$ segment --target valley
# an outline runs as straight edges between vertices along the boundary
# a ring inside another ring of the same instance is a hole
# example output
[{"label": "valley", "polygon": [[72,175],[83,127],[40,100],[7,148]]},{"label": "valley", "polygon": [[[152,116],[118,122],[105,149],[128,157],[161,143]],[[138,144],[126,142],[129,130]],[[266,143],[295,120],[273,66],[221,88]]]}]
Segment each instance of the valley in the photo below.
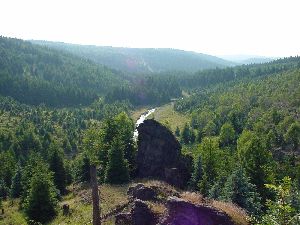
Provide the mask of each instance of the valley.
[{"label": "valley", "polygon": [[[252,224],[259,225],[273,225],[274,218],[280,224],[287,225],[281,220],[290,220],[292,225],[299,224],[300,196],[300,59],[296,56],[245,65],[237,64],[208,55],[173,49],[145,49],[90,46],[42,41],[28,41],[0,36],[0,208],[4,210],[0,217],[0,224],[93,224],[93,208],[95,200],[90,184],[94,182],[98,183],[102,224],[115,224],[123,220],[130,224],[137,224],[142,217],[137,211],[144,210],[154,224],[176,224],[174,220],[194,219],[196,225],[204,218],[207,224],[222,223],[240,225]],[[95,169],[96,179],[91,178],[91,169]],[[138,137],[136,128],[143,132]]]}]

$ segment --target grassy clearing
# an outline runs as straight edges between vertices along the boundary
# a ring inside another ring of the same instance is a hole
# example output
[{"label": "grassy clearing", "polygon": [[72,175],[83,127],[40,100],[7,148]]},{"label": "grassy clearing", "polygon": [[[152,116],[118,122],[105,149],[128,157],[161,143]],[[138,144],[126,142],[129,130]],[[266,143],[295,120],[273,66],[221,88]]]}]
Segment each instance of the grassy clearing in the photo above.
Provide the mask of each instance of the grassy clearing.
[{"label": "grassy clearing", "polygon": [[19,200],[13,200],[15,201],[6,200],[8,201],[3,201],[4,215],[0,215],[0,224],[3,225],[20,225],[27,224],[25,219],[25,215],[20,211],[19,210]]},{"label": "grassy clearing", "polygon": [[[59,204],[58,209],[58,215],[47,225],[77,225],[92,224],[92,212],[91,193],[90,189],[80,189],[76,187],[69,187],[70,193],[62,198]],[[116,186],[109,185],[105,184],[105,185],[100,186],[100,190],[101,204],[102,214],[106,214],[116,206],[127,200],[127,191],[128,185]],[[24,214],[19,209],[19,201],[15,200],[12,202],[9,200],[3,202],[3,207],[5,211],[5,214],[0,216],[0,225],[27,225],[26,219]],[[62,211],[62,207],[64,204],[68,204],[70,208],[70,215],[64,216]],[[113,225],[114,223],[113,219],[104,222],[101,224],[108,225]]]},{"label": "grassy clearing", "polygon": [[173,107],[174,103],[170,103],[168,104],[167,104],[157,108],[155,112],[149,116],[149,118],[153,118],[158,121],[162,123],[167,125],[173,132],[175,131],[177,126],[182,130],[185,124],[186,123],[190,121],[189,116],[186,114],[179,113],[175,111]]}]

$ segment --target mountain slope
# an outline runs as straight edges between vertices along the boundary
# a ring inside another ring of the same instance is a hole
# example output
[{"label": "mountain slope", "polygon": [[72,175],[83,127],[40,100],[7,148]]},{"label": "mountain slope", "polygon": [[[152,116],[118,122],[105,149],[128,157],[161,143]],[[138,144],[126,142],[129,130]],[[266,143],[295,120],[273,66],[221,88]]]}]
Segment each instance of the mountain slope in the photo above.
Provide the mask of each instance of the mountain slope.
[{"label": "mountain slope", "polygon": [[43,103],[50,106],[70,106],[82,104],[89,104],[99,96],[105,94],[114,86],[118,86],[125,82],[122,78],[107,68],[96,64],[88,60],[80,58],[64,52],[33,44],[27,41],[9,38],[0,37],[0,94],[4,96],[10,96],[23,103],[37,105]]},{"label": "mountain slope", "polygon": [[218,67],[234,66],[236,64],[214,56],[181,50],[173,49],[134,48],[129,48],[94,46],[80,45],[70,44],[59,42],[37,41],[31,41],[34,43],[58,49],[65,50],[76,55],[92,60],[97,63],[119,70],[134,73],[154,73],[168,71],[172,70],[192,72],[205,69],[210,69]]}]

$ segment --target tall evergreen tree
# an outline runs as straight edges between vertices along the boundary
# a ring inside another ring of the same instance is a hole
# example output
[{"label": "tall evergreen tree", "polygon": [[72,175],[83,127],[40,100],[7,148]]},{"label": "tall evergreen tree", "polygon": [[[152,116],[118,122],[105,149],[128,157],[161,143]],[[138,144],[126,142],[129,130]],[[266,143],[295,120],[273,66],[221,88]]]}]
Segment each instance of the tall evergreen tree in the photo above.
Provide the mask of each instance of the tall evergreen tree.
[{"label": "tall evergreen tree", "polygon": [[112,146],[109,152],[109,160],[106,172],[105,181],[106,182],[114,184],[120,184],[129,181],[129,177],[128,166],[127,162],[124,158],[124,146],[123,146],[121,141],[117,138],[115,138],[112,144]]},{"label": "tall evergreen tree", "polygon": [[11,192],[11,197],[16,198],[20,197],[22,191],[21,178],[21,170],[22,170],[20,166],[18,166],[15,174],[12,179]]},{"label": "tall evergreen tree", "polygon": [[255,185],[251,184],[243,169],[243,168],[240,167],[231,174],[228,178],[223,189],[222,194],[222,195],[218,198],[226,201],[230,201],[234,203],[247,210],[252,215],[259,215],[261,212],[261,207],[259,194],[257,193]]},{"label": "tall evergreen tree", "polygon": [[197,158],[197,160],[194,165],[194,169],[192,175],[190,184],[191,188],[196,189],[198,189],[197,183],[198,184],[200,180],[202,180],[203,175],[202,160],[201,155],[200,154]]},{"label": "tall evergreen tree", "polygon": [[63,155],[63,151],[60,148],[57,143],[51,143],[49,147],[50,155],[49,163],[50,167],[50,170],[54,173],[53,178],[54,176],[54,183],[58,190],[63,194],[66,192],[66,173],[64,165]]},{"label": "tall evergreen tree", "polygon": [[22,176],[21,183],[23,188],[21,202],[23,208],[28,219],[37,222],[44,223],[52,219],[56,212],[57,198],[57,190],[55,187],[53,180],[53,173],[49,169],[49,167],[41,157],[39,154],[32,153],[29,158],[23,171]]},{"label": "tall evergreen tree", "polygon": [[271,161],[272,163],[272,157],[270,153],[266,149],[263,142],[257,135],[252,132],[248,131],[243,131],[243,132],[238,140],[237,146],[239,159],[243,168],[245,169],[246,174],[250,179],[251,183],[255,184],[259,193],[264,203],[269,196],[270,192],[266,189],[265,184],[272,182],[272,169],[271,171],[272,166]]},{"label": "tall evergreen tree", "polygon": [[57,203],[56,194],[53,183],[48,175],[44,174],[36,171],[33,177],[31,178],[29,194],[28,195],[25,202],[24,207],[25,212],[28,218],[28,220],[32,220],[36,222],[44,223],[49,221],[55,216],[56,212],[55,208]]},{"label": "tall evergreen tree", "polygon": [[189,144],[190,142],[190,129],[188,124],[186,123],[184,126],[183,131],[181,133],[181,142],[183,142],[185,144]]},{"label": "tall evergreen tree", "polygon": [[291,124],[286,133],[284,136],[286,142],[292,144],[294,152],[296,151],[299,146],[300,140],[300,124],[297,122],[295,122]]}]

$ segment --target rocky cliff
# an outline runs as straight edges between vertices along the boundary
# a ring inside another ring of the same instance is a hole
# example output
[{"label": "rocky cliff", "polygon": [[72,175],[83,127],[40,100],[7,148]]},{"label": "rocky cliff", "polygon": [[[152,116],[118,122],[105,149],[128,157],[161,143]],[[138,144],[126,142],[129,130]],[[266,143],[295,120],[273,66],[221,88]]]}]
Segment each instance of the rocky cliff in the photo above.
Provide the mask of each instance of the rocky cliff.
[{"label": "rocky cliff", "polygon": [[190,157],[184,156],[181,153],[181,146],[170,130],[169,130],[158,122],[152,119],[146,120],[137,128],[139,134],[138,137],[137,168],[137,176],[140,178],[152,178],[162,180],[177,187],[184,187],[190,178],[191,166],[192,165]]}]

